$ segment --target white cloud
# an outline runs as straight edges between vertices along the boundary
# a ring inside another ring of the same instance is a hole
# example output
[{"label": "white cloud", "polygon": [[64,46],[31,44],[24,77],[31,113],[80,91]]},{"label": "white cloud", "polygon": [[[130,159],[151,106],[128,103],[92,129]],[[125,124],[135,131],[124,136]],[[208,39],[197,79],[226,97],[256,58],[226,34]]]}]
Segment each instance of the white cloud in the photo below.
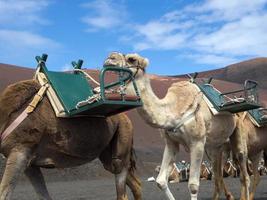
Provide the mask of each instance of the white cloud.
[{"label": "white cloud", "polygon": [[41,11],[46,8],[49,4],[50,3],[46,0],[37,0],[39,1],[33,0],[0,0],[0,25],[13,25],[11,26],[18,25],[16,26],[32,25],[33,23],[42,24],[46,24],[49,22],[45,18],[41,16]]},{"label": "white cloud", "polygon": [[41,36],[40,35],[25,31],[3,30],[0,29],[0,30],[0,48],[4,49],[5,48],[26,48],[37,49],[43,46],[47,48],[56,48],[60,47],[60,44],[48,38]]},{"label": "white cloud", "polygon": [[50,21],[43,15],[45,10],[50,4],[50,0],[0,0],[0,54],[1,62],[12,63],[23,63],[27,62],[26,60],[32,59],[36,54],[46,52],[53,52],[62,49],[62,45],[52,39],[47,37],[39,33],[35,30],[42,30],[43,25],[49,25]]},{"label": "white cloud", "polygon": [[178,31],[182,28],[179,24],[171,22],[157,21],[153,21],[143,25],[139,25],[135,27],[135,29],[140,38],[144,38],[143,41],[135,43],[134,45],[134,49],[140,51],[140,50],[151,49],[165,49],[163,50],[173,49],[181,47],[186,40],[188,35]]},{"label": "white cloud", "polygon": [[89,11],[88,15],[82,18],[82,21],[88,25],[88,30],[91,31],[96,31],[94,30],[113,28],[123,24],[123,23],[127,17],[126,9],[125,9],[124,5],[116,3],[114,2],[116,1],[100,0],[95,0],[95,1],[84,4],[83,3],[83,7],[87,8]]},{"label": "white cloud", "polygon": [[243,57],[267,56],[267,22],[267,12],[266,8],[267,4],[267,0],[246,0],[242,1],[238,0],[233,0],[225,2],[225,0],[215,0],[211,1],[207,0],[206,1],[189,5],[184,8],[175,10],[165,14],[157,20],[151,20],[146,23],[137,25],[132,28],[135,32],[134,37],[128,38],[132,44],[133,48],[138,51],[149,50],[173,50],[179,52],[185,50],[191,52],[188,56],[197,63],[218,65],[227,64],[238,61],[240,57],[245,58]]},{"label": "white cloud", "polygon": [[216,12],[217,13],[216,15],[225,20],[237,20],[243,17],[244,16],[249,15],[253,13],[261,12],[263,9],[267,1],[265,0],[252,0],[254,1],[248,0],[241,0],[243,1],[237,0],[226,1],[224,0],[215,0],[211,1],[206,1],[198,10],[201,12],[211,12],[214,17]]},{"label": "white cloud", "polygon": [[196,49],[203,50],[206,52],[226,53],[231,54],[235,56],[245,55],[258,56],[267,56],[267,38],[266,34],[267,30],[267,23],[266,25],[267,18],[267,14],[261,16],[255,15],[257,16],[248,16],[244,17],[238,21],[228,23],[221,27],[220,29],[209,34],[200,34],[195,37],[195,45]]}]

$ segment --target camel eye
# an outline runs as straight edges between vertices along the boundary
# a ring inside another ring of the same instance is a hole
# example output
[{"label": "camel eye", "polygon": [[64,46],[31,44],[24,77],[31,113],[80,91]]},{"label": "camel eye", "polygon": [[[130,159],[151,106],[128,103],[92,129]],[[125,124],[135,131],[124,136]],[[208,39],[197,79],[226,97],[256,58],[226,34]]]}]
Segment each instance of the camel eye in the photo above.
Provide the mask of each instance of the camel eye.
[{"label": "camel eye", "polygon": [[133,63],[136,61],[135,59],[130,57],[128,60],[128,62]]}]

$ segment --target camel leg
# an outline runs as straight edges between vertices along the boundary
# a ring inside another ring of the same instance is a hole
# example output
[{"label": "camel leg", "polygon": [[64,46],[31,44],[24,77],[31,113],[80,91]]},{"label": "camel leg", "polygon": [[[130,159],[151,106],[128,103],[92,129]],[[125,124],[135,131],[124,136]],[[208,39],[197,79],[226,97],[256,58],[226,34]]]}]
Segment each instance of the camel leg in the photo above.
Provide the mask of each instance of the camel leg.
[{"label": "camel leg", "polygon": [[156,182],[159,188],[163,191],[165,195],[168,200],[175,200],[175,199],[170,190],[168,186],[168,179],[170,171],[172,167],[172,163],[175,161],[176,151],[175,147],[171,144],[171,141],[166,138],[165,143],[166,143],[165,146],[163,157],[159,174],[157,177]]},{"label": "camel leg", "polygon": [[253,200],[255,195],[257,185],[259,184],[260,180],[260,175],[258,170],[258,166],[261,154],[259,154],[255,156],[251,159],[253,172],[253,180],[252,189],[250,195],[250,200]]},{"label": "camel leg", "polygon": [[126,168],[123,168],[119,174],[115,174],[116,191],[117,193],[117,200],[128,200],[128,198],[126,192],[126,180],[128,172]]},{"label": "camel leg", "polygon": [[240,165],[240,174],[241,190],[241,198],[239,199],[244,200],[249,200],[249,191],[250,179],[247,171],[247,167],[243,160],[242,159],[239,165]]},{"label": "camel leg", "polygon": [[203,158],[205,141],[203,140],[199,141],[198,141],[191,144],[190,149],[190,161],[191,163],[190,168],[190,172],[188,186],[191,196],[191,200],[197,200],[197,197],[199,188],[200,172],[202,160]]},{"label": "camel leg", "polygon": [[7,159],[5,170],[3,176],[0,187],[0,200],[6,200],[11,199],[11,196],[16,184],[19,177],[23,172],[26,168],[29,161],[30,154],[30,150],[28,149],[13,149],[10,153]]},{"label": "camel leg", "polygon": [[222,172],[219,171],[222,171],[221,161],[222,159],[222,153],[220,153],[218,154],[219,151],[212,150],[211,157],[212,155],[211,161],[212,159],[212,164],[214,175],[214,181],[215,187],[214,189],[213,200],[218,200],[220,196],[221,190],[221,186]]},{"label": "camel leg", "polygon": [[130,169],[128,172],[127,176],[126,183],[131,190],[133,194],[135,200],[141,200],[142,198],[142,193],[141,182],[136,176],[134,173],[134,171]]},{"label": "camel leg", "polygon": [[25,170],[25,174],[29,179],[34,188],[34,189],[38,196],[40,200],[52,200],[52,199],[49,194],[45,183],[44,178],[41,171],[39,167],[35,166],[30,166]]},{"label": "camel leg", "polygon": [[236,129],[230,138],[230,141],[234,156],[238,163],[240,168],[240,172],[241,192],[241,200],[249,200],[249,194],[250,178],[247,169],[247,159],[248,161],[247,152],[247,147],[246,140],[242,134],[243,130],[242,131],[242,126],[238,126],[240,125],[238,124]]},{"label": "camel leg", "polygon": [[216,149],[209,149],[210,154],[212,162],[212,164],[214,175],[214,181],[215,187],[214,189],[213,200],[219,200],[222,188],[224,189],[225,195],[227,199],[228,200],[233,200],[234,198],[227,188],[223,180],[222,163],[223,157],[223,153],[220,147]]},{"label": "camel leg", "polygon": [[228,200],[234,200],[234,197],[233,196],[227,187],[223,179],[222,180],[222,184],[226,198]]}]

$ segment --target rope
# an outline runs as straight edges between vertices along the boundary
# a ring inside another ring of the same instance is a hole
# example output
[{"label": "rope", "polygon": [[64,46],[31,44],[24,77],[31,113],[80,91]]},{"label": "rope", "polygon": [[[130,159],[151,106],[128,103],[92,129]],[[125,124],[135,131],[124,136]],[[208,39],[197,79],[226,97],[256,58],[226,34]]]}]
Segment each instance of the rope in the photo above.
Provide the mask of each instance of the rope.
[{"label": "rope", "polygon": [[75,72],[79,72],[84,74],[88,79],[92,81],[97,85],[99,86],[101,84],[98,82],[91,76],[86,72],[84,70],[78,69],[74,69]]},{"label": "rope", "polygon": [[83,101],[78,102],[76,106],[77,109],[80,107],[84,106],[88,104],[94,103],[95,101],[99,101],[101,98],[100,94],[94,94],[94,95]]}]

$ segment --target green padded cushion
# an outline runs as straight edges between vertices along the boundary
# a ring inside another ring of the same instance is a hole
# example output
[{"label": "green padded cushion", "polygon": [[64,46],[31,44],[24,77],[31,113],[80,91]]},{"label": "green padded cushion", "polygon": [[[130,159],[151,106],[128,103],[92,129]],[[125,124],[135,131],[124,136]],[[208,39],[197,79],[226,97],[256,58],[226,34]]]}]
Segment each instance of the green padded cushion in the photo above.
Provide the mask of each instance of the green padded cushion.
[{"label": "green padded cushion", "polygon": [[84,75],[79,73],[75,74],[60,72],[55,72],[47,71],[45,72],[47,75],[50,83],[56,92],[58,96],[66,111],[69,112],[73,110],[76,110],[76,106],[78,102],[82,101],[87,99],[88,97],[93,95],[93,92],[91,87],[86,79]]},{"label": "green padded cushion", "polygon": [[202,84],[204,85],[198,85],[202,91],[210,101],[214,104],[219,107],[221,105],[225,102],[224,101],[223,102],[221,97],[220,99],[220,95],[221,93],[215,89],[214,89],[212,85],[206,84]]},{"label": "green padded cushion", "polygon": [[[225,104],[227,102],[223,99],[225,98],[221,98],[221,93],[217,90],[211,85],[209,84],[205,84],[201,85],[197,84],[198,86],[204,94],[214,106],[215,107],[217,111],[227,111],[232,113],[236,113],[245,111],[261,107],[257,104],[246,102],[245,100],[241,102],[236,102]],[[224,104],[226,105],[223,105]]]},{"label": "green padded cushion", "polygon": [[266,119],[262,119],[262,118],[264,114],[259,110],[261,109],[255,109],[247,111],[249,112],[249,113],[255,120],[260,126],[267,125],[267,121]]}]

